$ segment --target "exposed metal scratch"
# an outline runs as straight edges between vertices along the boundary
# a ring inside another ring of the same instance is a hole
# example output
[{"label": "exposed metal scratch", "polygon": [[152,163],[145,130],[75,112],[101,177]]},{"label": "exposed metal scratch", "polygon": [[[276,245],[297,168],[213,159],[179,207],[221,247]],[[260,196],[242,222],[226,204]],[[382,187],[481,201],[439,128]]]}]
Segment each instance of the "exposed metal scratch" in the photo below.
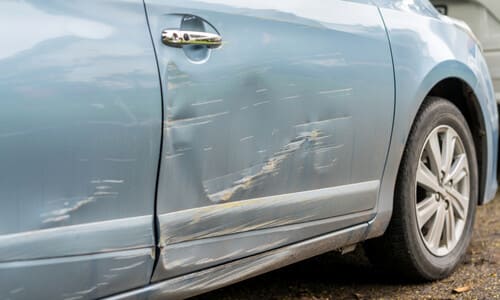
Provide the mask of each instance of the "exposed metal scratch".
[{"label": "exposed metal scratch", "polygon": [[253,139],[255,137],[253,136],[248,136],[246,137],[245,137],[241,139],[240,138],[240,142],[242,142]]},{"label": "exposed metal scratch", "polygon": [[220,103],[224,101],[223,99],[214,99],[216,100],[211,100],[203,102],[199,102],[191,104],[191,106],[200,106],[207,105],[211,104]]},{"label": "exposed metal scratch", "polygon": [[61,215],[63,216],[48,218],[44,220],[43,219],[43,223],[52,223],[61,222],[69,219],[71,217],[68,215]]},{"label": "exposed metal scratch", "polygon": [[42,214],[43,217],[47,216],[48,218],[42,221],[44,223],[55,222],[59,222],[65,220],[69,218],[69,214],[88,204],[95,202],[96,198],[93,196],[91,196],[83,200],[79,201],[74,205],[72,207],[60,209],[55,210],[47,214]]},{"label": "exposed metal scratch", "polygon": [[[283,147],[277,152],[272,155],[269,159],[259,166],[254,169],[250,168],[242,172],[212,179],[204,182],[205,189],[209,199],[213,202],[217,203],[230,201],[238,192],[248,190],[262,182],[264,182],[266,177],[274,174],[279,171],[281,165],[288,157],[301,148],[303,144],[310,142],[314,143],[317,138],[321,136],[321,132],[314,130],[307,133],[303,133],[295,138],[289,143]],[[220,189],[220,182],[226,178],[233,178],[237,176],[242,176],[238,179],[233,181],[232,185],[229,187],[224,189]],[[212,186],[218,187],[218,190],[214,192],[210,191]],[[246,173],[249,175],[241,175]]]},{"label": "exposed metal scratch", "polygon": [[[212,120],[206,120],[208,121],[204,121],[192,123],[180,125],[176,125],[175,128],[183,128],[187,127],[196,126],[204,125],[212,123]],[[172,128],[175,126],[170,127]]]},{"label": "exposed metal scratch", "polygon": [[[106,197],[115,197],[119,195],[119,193],[110,191],[112,187],[108,185],[102,185],[105,184],[122,184],[125,180],[108,179],[104,180],[91,180],[90,182],[93,184],[101,184],[96,186],[94,191],[91,196],[84,199],[78,201],[71,206],[54,210],[50,212],[41,214],[41,218],[45,218],[42,222],[43,224],[50,223],[55,223],[62,222],[69,219],[71,216],[71,214],[77,211],[81,208],[94,202],[100,199],[106,199]],[[70,205],[70,201],[65,201],[64,206]]]},{"label": "exposed metal scratch", "polygon": [[76,292],[75,294],[79,295],[83,295],[88,294],[96,290],[97,288],[97,286],[93,286],[95,287],[89,288],[89,289]]},{"label": "exposed metal scratch", "polygon": [[270,101],[266,100],[268,101],[264,101],[258,102],[252,105],[255,107],[266,104],[270,103]]},{"label": "exposed metal scratch", "polygon": [[171,159],[183,156],[185,154],[183,153],[176,153],[178,154],[167,155],[166,154],[165,159]]},{"label": "exposed metal scratch", "polygon": [[112,196],[120,194],[117,192],[110,192],[102,191],[101,191],[94,192],[93,196]]},{"label": "exposed metal scratch", "polygon": [[297,99],[303,97],[300,95],[293,95],[295,96],[290,96],[279,99],[281,100],[290,100]]},{"label": "exposed metal scratch", "polygon": [[178,154],[179,153],[190,151],[194,148],[191,147],[184,147],[180,148],[176,148],[175,150]]},{"label": "exposed metal scratch", "polygon": [[165,121],[167,127],[173,127],[178,128],[182,127],[200,125],[207,124],[213,121],[210,119],[212,119],[229,114],[229,113],[230,112],[227,111],[223,112],[196,117],[183,119],[169,120]]},{"label": "exposed metal scratch", "polygon": [[98,190],[103,190],[110,189],[113,187],[109,186],[96,186],[95,189]]},{"label": "exposed metal scratch", "polygon": [[318,92],[318,94],[323,95],[331,94],[348,93],[352,92],[353,89],[351,88],[347,88],[345,89],[330,90],[322,91]]},{"label": "exposed metal scratch", "polygon": [[124,183],[124,180],[120,180],[106,179],[108,180],[103,180],[102,183],[109,183],[120,184]]}]

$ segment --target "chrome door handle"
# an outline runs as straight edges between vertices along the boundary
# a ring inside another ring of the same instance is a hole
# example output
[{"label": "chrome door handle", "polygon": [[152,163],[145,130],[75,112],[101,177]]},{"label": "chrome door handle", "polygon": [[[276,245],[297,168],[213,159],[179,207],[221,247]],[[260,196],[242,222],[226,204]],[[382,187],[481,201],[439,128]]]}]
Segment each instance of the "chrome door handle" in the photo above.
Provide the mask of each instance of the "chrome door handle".
[{"label": "chrome door handle", "polygon": [[162,40],[164,44],[171,47],[180,48],[186,45],[197,45],[206,46],[212,49],[219,48],[222,44],[222,38],[220,35],[211,33],[192,31],[186,31],[174,29],[165,29],[162,33]]}]

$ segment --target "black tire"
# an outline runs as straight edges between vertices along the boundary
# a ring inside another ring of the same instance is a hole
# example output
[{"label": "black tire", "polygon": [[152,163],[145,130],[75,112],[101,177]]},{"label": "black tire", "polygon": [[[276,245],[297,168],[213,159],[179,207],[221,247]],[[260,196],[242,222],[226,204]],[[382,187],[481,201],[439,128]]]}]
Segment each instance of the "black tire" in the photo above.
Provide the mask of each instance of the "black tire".
[{"label": "black tire", "polygon": [[[472,136],[470,130],[464,117],[455,105],[444,99],[436,97],[429,97],[425,101],[417,116],[412,128],[401,162],[395,189],[394,207],[392,218],[387,230],[383,236],[364,243],[365,251],[371,262],[384,268],[397,271],[406,278],[412,280],[437,280],[449,276],[462,261],[470,243],[478,198],[478,177],[476,153]],[[426,142],[427,138],[436,127],[447,125],[455,130],[461,139],[469,162],[470,191],[468,211],[462,235],[454,248],[445,256],[436,256],[426,247],[417,224],[416,209],[416,195],[415,186],[417,169],[422,149]]]}]

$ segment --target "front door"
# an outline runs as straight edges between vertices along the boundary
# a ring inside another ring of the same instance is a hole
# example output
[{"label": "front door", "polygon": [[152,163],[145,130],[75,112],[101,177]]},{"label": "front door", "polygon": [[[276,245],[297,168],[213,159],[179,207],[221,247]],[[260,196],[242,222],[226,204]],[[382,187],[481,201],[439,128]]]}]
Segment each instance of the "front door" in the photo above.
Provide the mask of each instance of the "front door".
[{"label": "front door", "polygon": [[[369,211],[374,208],[389,142],[394,106],[393,71],[388,40],[378,9],[368,1],[312,0],[275,1],[263,0],[167,0],[146,0],[146,9],[159,63],[159,70],[163,88],[164,122],[163,146],[157,203],[160,257],[153,280],[161,280],[278,247],[369,219],[370,214],[360,214],[355,218],[334,218]],[[214,34],[222,36],[223,44],[218,50],[203,46],[172,47],[162,42],[162,34],[166,29]]]}]

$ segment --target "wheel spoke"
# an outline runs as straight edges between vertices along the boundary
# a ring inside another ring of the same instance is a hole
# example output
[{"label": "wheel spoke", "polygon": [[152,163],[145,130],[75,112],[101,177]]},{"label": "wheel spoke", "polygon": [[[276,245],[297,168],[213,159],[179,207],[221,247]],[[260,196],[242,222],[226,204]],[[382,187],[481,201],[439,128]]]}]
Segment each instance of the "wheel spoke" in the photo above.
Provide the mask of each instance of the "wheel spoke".
[{"label": "wheel spoke", "polygon": [[448,188],[446,190],[453,208],[455,209],[458,215],[461,219],[465,220],[466,216],[466,211],[469,199],[465,196],[461,194],[456,190],[453,188]]},{"label": "wheel spoke", "polygon": [[444,225],[445,221],[445,216],[446,212],[444,207],[443,205],[439,205],[436,214],[436,216],[431,227],[431,229],[428,234],[428,241],[432,247],[434,247],[438,248],[440,244],[441,238],[443,234]]},{"label": "wheel spoke", "polygon": [[446,236],[447,246],[449,247],[454,244],[455,238],[455,221],[453,209],[452,207],[449,207],[447,211],[446,212]]},{"label": "wheel spoke", "polygon": [[417,183],[422,187],[428,191],[433,192],[438,192],[440,189],[439,181],[437,177],[432,172],[421,160],[417,171]]},{"label": "wheel spoke", "polygon": [[452,180],[454,184],[456,184],[460,182],[467,174],[467,158],[465,154],[462,154],[458,156],[456,160],[453,164],[450,170],[450,171],[444,181],[446,183]]},{"label": "wheel spoke", "polygon": [[455,185],[459,183],[466,177],[467,173],[467,171],[465,170],[463,170],[457,174],[454,178],[453,180],[453,184]]},{"label": "wheel spoke", "polygon": [[449,173],[453,159],[455,151],[456,139],[456,137],[450,129],[446,130],[444,139],[443,143],[443,147],[442,154],[443,152],[442,162],[442,166],[441,170],[445,172],[446,174]]},{"label": "wheel spoke", "polygon": [[441,159],[442,155],[439,143],[438,134],[439,133],[435,132],[429,137],[429,140],[426,146],[427,151],[430,161],[431,165],[431,169],[438,174],[442,168],[442,164]]},{"label": "wheel spoke", "polygon": [[435,195],[432,195],[417,204],[417,213],[418,223],[421,230],[423,227],[431,218],[436,212],[439,206],[439,202],[436,201]]}]

